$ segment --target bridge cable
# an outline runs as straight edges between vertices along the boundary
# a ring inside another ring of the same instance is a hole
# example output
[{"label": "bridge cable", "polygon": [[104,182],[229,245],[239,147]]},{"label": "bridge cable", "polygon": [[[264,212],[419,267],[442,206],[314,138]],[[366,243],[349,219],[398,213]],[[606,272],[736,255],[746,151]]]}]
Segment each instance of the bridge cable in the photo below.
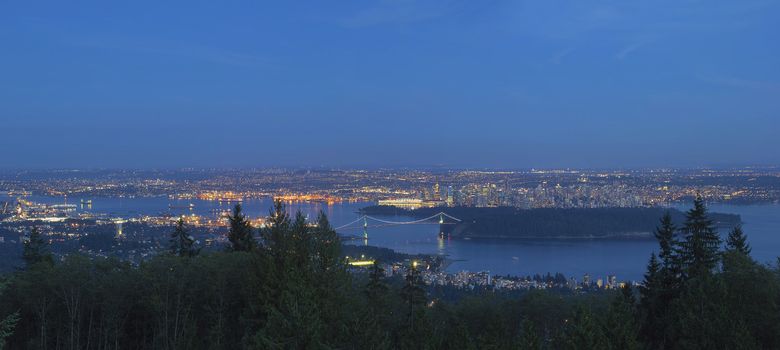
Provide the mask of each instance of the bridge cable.
[{"label": "bridge cable", "polygon": [[364,219],[370,219],[379,222],[391,225],[401,225],[416,224],[424,222],[435,218],[440,215],[445,216],[453,220],[460,222],[461,220],[443,212],[440,212],[429,217],[421,219],[410,221],[389,221],[366,215],[364,215],[353,221],[344,225],[334,228],[334,230],[338,230],[347,227],[356,223]]}]

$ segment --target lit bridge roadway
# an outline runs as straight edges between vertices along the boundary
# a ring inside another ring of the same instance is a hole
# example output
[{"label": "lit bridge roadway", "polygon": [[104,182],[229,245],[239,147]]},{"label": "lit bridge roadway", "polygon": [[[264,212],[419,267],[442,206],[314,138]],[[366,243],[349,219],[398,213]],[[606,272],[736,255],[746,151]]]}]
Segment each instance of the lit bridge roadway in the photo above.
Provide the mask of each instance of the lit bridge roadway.
[{"label": "lit bridge roadway", "polygon": [[[423,225],[427,224],[450,225],[460,222],[461,220],[443,212],[440,212],[429,217],[410,221],[391,221],[382,219],[367,215],[363,215],[352,222],[339,226],[334,229],[336,231],[363,228],[363,239],[368,239],[368,228],[374,228],[403,225]],[[443,230],[440,230],[440,236],[443,236]],[[373,224],[368,224],[370,220]]]}]

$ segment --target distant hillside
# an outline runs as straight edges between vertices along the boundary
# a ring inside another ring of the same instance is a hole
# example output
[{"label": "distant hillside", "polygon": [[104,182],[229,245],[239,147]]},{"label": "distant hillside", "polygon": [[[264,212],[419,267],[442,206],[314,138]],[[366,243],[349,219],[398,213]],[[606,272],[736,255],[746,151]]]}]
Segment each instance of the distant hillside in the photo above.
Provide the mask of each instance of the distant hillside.
[{"label": "distant hillside", "polygon": [[[673,220],[679,227],[685,219],[684,213],[676,209],[656,208],[590,208],[560,209],[556,208],[522,209],[508,207],[490,208],[459,207],[445,208],[422,208],[414,210],[408,210],[387,206],[371,206],[362,209],[363,213],[370,215],[404,215],[417,218],[427,217],[443,211],[462,220],[459,224],[445,226],[446,231],[454,238],[564,239],[648,238],[653,238],[652,233],[667,210],[671,213]],[[730,228],[741,222],[740,215],[715,213],[710,213],[711,218],[719,228]]]}]

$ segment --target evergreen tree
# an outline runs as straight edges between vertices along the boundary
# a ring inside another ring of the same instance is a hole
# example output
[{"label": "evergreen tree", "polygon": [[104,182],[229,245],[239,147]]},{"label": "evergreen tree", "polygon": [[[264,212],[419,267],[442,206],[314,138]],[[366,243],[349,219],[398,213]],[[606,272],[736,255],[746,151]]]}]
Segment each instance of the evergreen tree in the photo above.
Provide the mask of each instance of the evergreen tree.
[{"label": "evergreen tree", "polygon": [[661,261],[660,276],[661,284],[660,297],[666,305],[678,293],[678,289],[681,282],[681,271],[680,244],[675,236],[677,229],[673,223],[670,213],[667,211],[661,220],[661,226],[656,229],[655,236],[659,243],[660,252],[659,257]]},{"label": "evergreen tree", "polygon": [[266,349],[323,349],[329,338],[334,335],[325,332],[327,326],[322,320],[319,302],[312,288],[304,283],[288,283],[281,292],[281,295],[276,302],[269,310],[268,319],[263,328],[258,331],[254,338],[255,348]]},{"label": "evergreen tree", "polygon": [[537,350],[542,349],[542,341],[532,321],[527,319],[522,322],[521,326],[520,335],[517,342],[518,348],[524,350]]},{"label": "evergreen tree", "polygon": [[[289,332],[295,332],[295,328],[305,326],[313,331],[306,342],[318,342],[319,337],[326,334],[333,338],[343,339],[343,330],[338,328],[337,320],[343,313],[343,290],[349,283],[346,279],[346,271],[337,267],[333,261],[329,270],[320,264],[324,246],[318,242],[320,235],[328,236],[332,230],[325,217],[320,217],[322,227],[311,228],[306,221],[305,217],[299,210],[291,222],[282,202],[277,200],[270,214],[269,224],[263,232],[264,239],[268,247],[273,263],[273,290],[272,299],[280,302],[272,301],[272,314],[279,312],[278,317],[284,317],[285,322],[275,327],[287,325]],[[291,308],[311,304],[317,307],[309,307],[305,310],[291,310]],[[276,331],[265,333],[273,338]]]},{"label": "evergreen tree", "polygon": [[678,268],[678,260],[677,243],[675,236],[677,229],[673,223],[671,215],[668,210],[661,219],[661,225],[657,227],[654,234],[659,244],[660,249],[659,256],[663,268],[671,273],[675,273]]},{"label": "evergreen tree", "polygon": [[[5,339],[12,335],[15,327],[18,322],[20,318],[18,310],[8,315],[4,318],[0,320],[0,350],[5,349],[6,344]],[[0,281],[0,295],[1,297],[6,287],[6,281]]]},{"label": "evergreen tree", "polygon": [[[287,273],[294,268],[290,259],[290,254],[292,247],[292,243],[290,240],[290,229],[291,225],[288,213],[287,213],[283,204],[280,200],[274,200],[274,206],[269,213],[269,218],[265,228],[261,232],[264,246],[267,248],[267,253],[269,260],[268,271],[263,271],[270,276],[268,283],[269,294],[266,302],[270,305],[267,307],[280,307],[279,300],[281,300],[283,291],[289,286],[298,283],[297,281],[292,282],[289,280],[300,276]],[[308,266],[303,267],[308,269]]]},{"label": "evergreen tree", "polygon": [[5,339],[12,335],[15,327],[20,319],[19,314],[20,313],[16,312],[5,317],[4,319],[0,320],[0,350],[5,349],[6,344]]},{"label": "evergreen tree", "polygon": [[740,225],[738,225],[731,230],[728,236],[726,243],[726,247],[727,251],[731,251],[739,253],[745,255],[749,256],[751,252],[751,248],[747,242],[747,238],[742,229]]},{"label": "evergreen tree", "polygon": [[257,244],[252,233],[252,228],[248,220],[242,212],[242,208],[240,204],[236,204],[231,215],[228,217],[230,226],[228,234],[228,239],[231,244],[229,248],[232,251],[253,251]]},{"label": "evergreen tree", "polygon": [[686,221],[682,230],[685,237],[682,247],[681,259],[684,269],[685,278],[701,276],[705,274],[710,274],[715,267],[719,259],[720,238],[712,222],[708,217],[704,201],[701,196],[697,196],[694,202],[694,207],[686,213]]},{"label": "evergreen tree", "polygon": [[169,241],[169,250],[171,254],[183,257],[193,257],[199,253],[199,249],[195,249],[194,245],[195,241],[193,237],[188,234],[183,218],[180,218],[177,222],[176,226],[173,232],[171,233]]},{"label": "evergreen tree", "polygon": [[316,258],[319,272],[327,274],[330,271],[339,271],[344,268],[341,255],[341,241],[337,233],[331,226],[327,217],[324,212],[320,211],[317,220],[317,224],[313,232],[315,245]]},{"label": "evergreen tree", "polygon": [[633,297],[630,286],[621,288],[621,294],[615,297],[607,311],[606,318],[604,325],[604,332],[606,339],[608,349],[624,350],[639,349],[638,332],[634,316]]},{"label": "evergreen tree", "polygon": [[377,306],[382,304],[389,288],[384,279],[384,271],[379,261],[375,261],[371,267],[369,273],[369,280],[366,286],[365,293],[371,308],[377,308]]},{"label": "evergreen tree", "polygon": [[725,288],[725,300],[720,301],[728,308],[728,317],[733,323],[740,322],[751,333],[760,344],[762,348],[780,348],[780,281],[770,269],[754,261],[750,256],[735,250],[730,250],[723,253],[723,269],[719,276]]},{"label": "evergreen tree", "polygon": [[291,249],[291,243],[288,238],[289,231],[291,224],[289,216],[282,201],[280,200],[274,200],[274,206],[269,213],[269,221],[262,233],[264,244],[268,247],[278,271],[284,271],[285,267],[285,262]]},{"label": "evergreen tree", "polygon": [[443,320],[435,323],[433,339],[435,339],[429,348],[436,349],[452,349],[473,350],[478,349],[474,344],[470,331],[463,320],[459,315],[455,315],[453,311],[445,307],[441,304],[437,304],[435,311],[438,313],[446,313]]},{"label": "evergreen tree", "polygon": [[676,228],[672,221],[671,214],[667,211],[661,219],[660,226],[656,228],[655,236],[659,243],[660,252],[659,256],[660,262],[653,255],[649,264],[644,285],[640,290],[641,300],[640,304],[641,326],[641,335],[652,347],[663,348],[668,339],[668,322],[670,306],[679,293],[681,282],[681,272],[680,243],[676,238]]},{"label": "evergreen tree", "polygon": [[325,215],[321,214],[318,218],[318,224],[315,228],[308,224],[304,215],[299,211],[291,222],[282,202],[277,200],[271,212],[268,224],[262,232],[264,244],[268,249],[270,282],[266,284],[270,290],[267,303],[264,307],[268,310],[268,319],[253,338],[254,345],[261,348],[327,348],[326,344],[345,344],[348,332],[344,322],[350,318],[346,315],[351,310],[346,306],[350,303],[346,290],[351,284],[347,272],[339,262],[337,257],[340,247],[332,246],[340,243]]},{"label": "evergreen tree", "polygon": [[654,297],[655,293],[660,289],[660,272],[661,266],[656,257],[655,253],[651,253],[651,256],[648,263],[647,271],[644,275],[644,279],[643,284],[640,288],[641,299],[643,300],[648,299]]},{"label": "evergreen tree", "polygon": [[352,322],[348,326],[352,333],[349,340],[349,349],[361,349],[384,350],[395,349],[389,334],[387,327],[382,325],[377,322],[377,315],[372,315],[364,310],[361,315]]},{"label": "evergreen tree", "polygon": [[623,287],[620,287],[620,289],[621,295],[626,304],[632,309],[632,313],[636,306],[635,303],[635,298],[633,289],[629,283],[630,282],[625,282]]},{"label": "evergreen tree", "polygon": [[358,313],[344,306],[349,304],[350,300],[359,299],[359,294],[350,296],[350,287],[353,285],[350,274],[347,270],[341,255],[341,242],[336,231],[332,228],[326,215],[320,210],[315,226],[308,229],[309,233],[310,251],[309,264],[313,275],[311,279],[316,290],[322,316],[330,337],[340,343],[348,343],[350,338],[349,331],[343,324],[344,319],[357,318],[351,316]]},{"label": "evergreen tree", "polygon": [[661,266],[654,253],[652,253],[644,277],[643,285],[639,288],[641,297],[639,307],[641,311],[640,315],[642,320],[640,329],[642,337],[654,348],[659,347],[663,342],[665,325],[663,324],[664,312],[664,307],[661,300],[662,290],[662,285]]},{"label": "evergreen tree", "polygon": [[401,295],[408,307],[408,314],[409,328],[414,329],[415,325],[415,320],[419,315],[420,307],[424,305],[426,301],[426,294],[422,278],[416,262],[413,262],[411,267],[408,270],[405,279],[405,283],[401,291]]},{"label": "evergreen tree", "polygon": [[23,254],[23,259],[28,268],[38,263],[44,262],[53,263],[53,258],[49,250],[48,244],[44,240],[38,227],[33,227],[27,239],[24,243]]},{"label": "evergreen tree", "polygon": [[574,350],[585,349],[602,349],[606,348],[607,343],[603,332],[597,321],[593,316],[590,310],[578,304],[575,308],[573,317],[566,325],[561,343],[561,348]]},{"label": "evergreen tree", "polygon": [[289,257],[292,261],[293,265],[297,267],[297,272],[307,272],[311,273],[312,267],[311,260],[312,256],[313,244],[312,236],[309,232],[309,228],[305,217],[301,211],[297,211],[294,219],[290,228],[289,239]]},{"label": "evergreen tree", "polygon": [[731,314],[729,309],[728,294],[723,278],[713,274],[704,274],[692,278],[686,282],[681,294],[671,307],[672,313],[670,329],[673,334],[668,348],[691,349],[755,349],[755,339],[746,328],[741,314]]},{"label": "evergreen tree", "polygon": [[362,312],[361,323],[358,327],[364,328],[366,332],[361,332],[365,343],[371,344],[371,347],[378,348],[389,348],[390,335],[389,330],[392,326],[389,307],[389,287],[384,280],[384,272],[377,260],[369,270],[369,279],[363,292],[366,298],[367,306]]}]

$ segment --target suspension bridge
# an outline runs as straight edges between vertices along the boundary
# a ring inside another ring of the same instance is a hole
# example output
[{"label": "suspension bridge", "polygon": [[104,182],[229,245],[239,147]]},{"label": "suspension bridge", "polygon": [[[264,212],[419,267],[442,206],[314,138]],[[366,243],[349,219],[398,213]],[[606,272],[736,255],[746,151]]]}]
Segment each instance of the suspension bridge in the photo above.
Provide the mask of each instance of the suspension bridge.
[{"label": "suspension bridge", "polygon": [[445,234],[444,225],[453,225],[461,222],[461,220],[444,212],[440,212],[425,218],[409,221],[394,221],[382,219],[367,215],[363,215],[353,221],[335,228],[336,231],[358,229],[362,228],[363,232],[363,239],[368,239],[368,229],[402,225],[431,225],[436,224],[440,225],[439,234],[442,238]]}]

